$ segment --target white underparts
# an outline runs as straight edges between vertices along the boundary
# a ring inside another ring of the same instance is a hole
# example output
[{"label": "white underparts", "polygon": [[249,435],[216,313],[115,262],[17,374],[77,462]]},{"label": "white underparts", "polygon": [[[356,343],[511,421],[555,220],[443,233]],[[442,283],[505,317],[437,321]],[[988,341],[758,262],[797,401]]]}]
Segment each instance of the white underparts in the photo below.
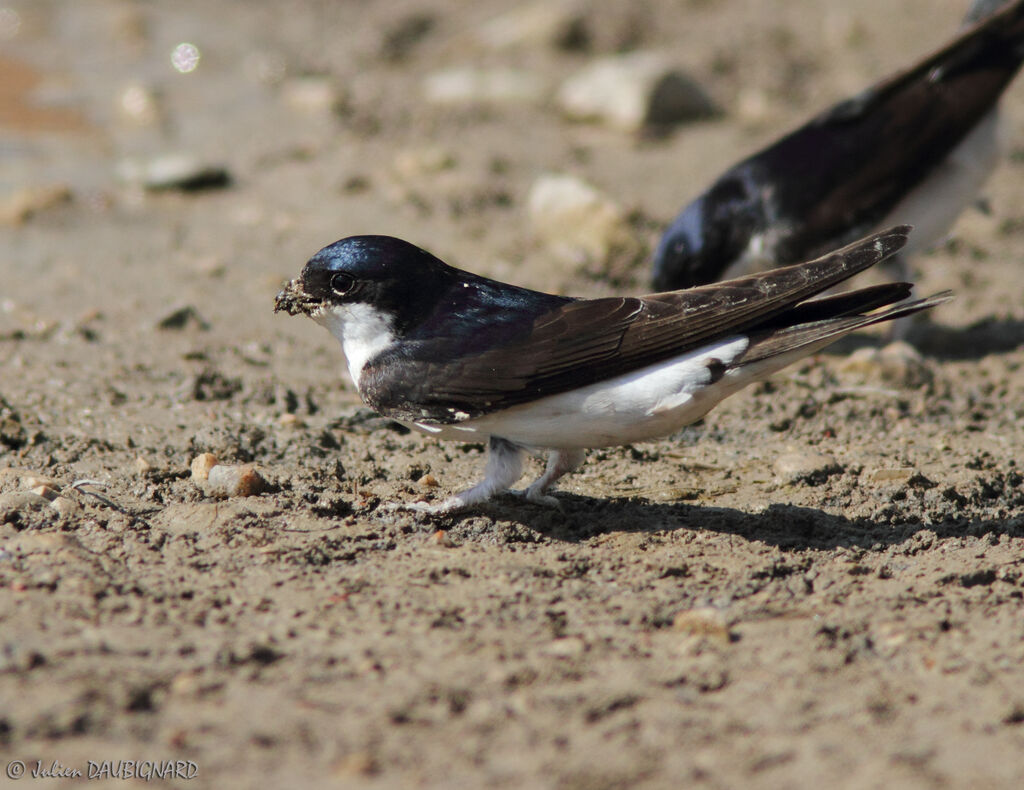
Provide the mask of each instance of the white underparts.
[{"label": "white underparts", "polygon": [[451,425],[417,423],[412,426],[441,438],[469,441],[482,435],[503,437],[522,446],[535,449],[554,448],[565,450],[614,446],[653,439],[670,434],[701,417],[722,399],[744,385],[745,379],[728,373],[718,382],[713,381],[712,368],[727,367],[745,351],[749,341],[745,336],[736,336],[703,348],[618,377]]},{"label": "white underparts", "polygon": [[1007,136],[1006,121],[997,104],[937,167],[895,207],[878,227],[882,228],[897,224],[912,224],[914,229],[902,254],[907,255],[930,248],[940,241],[950,229],[962,211],[974,201],[999,161]]}]

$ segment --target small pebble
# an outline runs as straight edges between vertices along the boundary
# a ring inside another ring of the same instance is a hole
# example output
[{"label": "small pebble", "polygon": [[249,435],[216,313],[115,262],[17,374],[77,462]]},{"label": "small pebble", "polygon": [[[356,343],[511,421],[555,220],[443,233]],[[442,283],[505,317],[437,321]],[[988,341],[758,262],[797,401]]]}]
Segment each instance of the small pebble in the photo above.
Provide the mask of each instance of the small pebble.
[{"label": "small pebble", "polygon": [[905,483],[913,477],[916,471],[913,467],[904,467],[902,468],[881,468],[870,471],[867,475],[868,480],[873,483]]},{"label": "small pebble", "polygon": [[360,777],[371,776],[377,772],[378,768],[376,762],[368,752],[352,752],[334,762],[330,768],[331,775],[337,779],[349,779],[353,777]]},{"label": "small pebble", "polygon": [[77,514],[81,511],[81,505],[76,501],[68,497],[62,496],[57,496],[50,502],[50,506],[63,518],[68,518]]},{"label": "small pebble", "polygon": [[418,486],[430,488],[435,488],[439,486],[439,483],[435,477],[429,473],[426,473],[416,481]]},{"label": "small pebble", "polygon": [[559,658],[571,658],[581,655],[586,649],[586,643],[582,638],[574,636],[570,636],[556,639],[541,648],[541,653],[547,656]]},{"label": "small pebble", "polygon": [[151,473],[153,469],[152,465],[142,456],[138,456],[134,462],[134,466],[136,473],[142,476],[145,476]]},{"label": "small pebble", "polygon": [[144,84],[136,82],[125,86],[117,96],[117,109],[121,118],[137,126],[146,127],[155,126],[163,120],[163,115],[159,96],[155,90]]},{"label": "small pebble", "polygon": [[218,464],[218,459],[211,453],[201,453],[193,459],[190,466],[191,470],[191,476],[194,481],[207,481],[210,470]]},{"label": "small pebble", "polygon": [[448,535],[448,533],[444,530],[437,530],[431,537],[431,541],[437,545],[446,548],[452,548],[457,545]]},{"label": "small pebble", "polygon": [[880,384],[907,389],[916,389],[931,383],[934,379],[933,372],[917,350],[905,342],[896,341],[880,349],[870,348],[861,348],[849,355],[839,366],[839,371],[855,378],[859,384]]},{"label": "small pebble", "polygon": [[57,489],[61,487],[60,483],[52,478],[46,476],[34,474],[28,474],[20,479],[21,484],[24,488],[33,489],[42,486],[48,486]]},{"label": "small pebble", "polygon": [[289,412],[281,415],[278,419],[278,424],[283,427],[294,428],[300,428],[305,427],[305,422],[298,415]]},{"label": "small pebble", "polygon": [[615,56],[596,61],[564,82],[557,95],[557,102],[567,117],[576,120],[599,121],[624,131],[635,132],[647,127],[662,127],[711,116],[718,112],[713,102],[695,81],[672,65],[668,59],[656,53],[642,52]]},{"label": "small pebble", "polygon": [[573,176],[562,174],[545,174],[536,180],[530,190],[527,201],[527,212],[534,237],[556,257],[575,264],[590,263],[605,265],[618,256],[632,256],[639,253],[640,245],[629,224],[624,210],[612,200],[587,183]]},{"label": "small pebble", "polygon": [[292,108],[299,111],[309,113],[325,113],[337,111],[344,105],[344,96],[341,90],[331,77],[323,75],[305,75],[285,80],[281,86],[281,94],[284,101]]},{"label": "small pebble", "polygon": [[419,148],[405,149],[398,152],[394,158],[394,168],[397,174],[405,180],[410,180],[435,174],[453,168],[457,162],[455,155],[448,149],[440,146],[430,146]]},{"label": "small pebble", "polygon": [[685,610],[678,613],[673,620],[673,629],[689,635],[709,637],[726,642],[730,642],[730,631],[721,611],[713,607],[700,607],[692,609]]},{"label": "small pebble", "polygon": [[256,495],[267,489],[267,482],[252,464],[243,465],[217,465],[209,469],[208,476],[203,488],[208,495],[220,497],[246,497]]},{"label": "small pebble", "polygon": [[47,485],[40,485],[31,489],[32,493],[42,497],[51,502],[59,496],[59,491],[54,487]]},{"label": "small pebble", "polygon": [[811,451],[796,451],[782,454],[776,458],[773,464],[773,470],[781,478],[788,483],[802,481],[814,484],[822,482],[833,474],[838,472],[842,469],[833,456]]},{"label": "small pebble", "polygon": [[225,187],[230,185],[231,177],[227,169],[221,165],[205,163],[190,154],[164,154],[145,161],[125,160],[118,167],[118,175],[126,183],[139,185],[151,191],[171,190],[190,191]]}]

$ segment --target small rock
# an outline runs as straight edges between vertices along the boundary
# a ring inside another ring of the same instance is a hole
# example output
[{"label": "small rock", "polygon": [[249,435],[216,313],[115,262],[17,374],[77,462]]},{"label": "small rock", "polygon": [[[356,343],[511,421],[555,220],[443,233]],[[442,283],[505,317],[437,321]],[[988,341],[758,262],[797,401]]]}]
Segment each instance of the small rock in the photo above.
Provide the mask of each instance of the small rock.
[{"label": "small rock", "polygon": [[839,372],[847,374],[851,374],[859,379],[860,383],[881,384],[907,389],[916,389],[930,384],[933,380],[933,373],[919,353],[910,345],[901,341],[896,341],[880,349],[868,348],[859,349],[848,356],[839,366]]},{"label": "small rock", "polygon": [[149,461],[142,456],[138,456],[133,463],[136,474],[143,476],[147,476],[152,472],[153,468]]},{"label": "small rock", "polygon": [[547,90],[542,80],[530,73],[508,68],[488,68],[457,67],[435,72],[426,78],[424,86],[424,96],[429,101],[440,104],[464,104],[520,102],[527,103],[539,102]]},{"label": "small rock", "polygon": [[170,693],[175,696],[184,697],[190,696],[197,693],[201,687],[200,678],[192,671],[180,671],[171,680],[169,687]]},{"label": "small rock", "polygon": [[453,541],[445,530],[438,530],[430,538],[431,542],[438,546],[446,548],[454,548],[457,544]]},{"label": "small rock", "polygon": [[607,265],[613,258],[637,256],[640,251],[640,243],[633,233],[623,210],[617,204],[590,185],[570,175],[558,174],[546,174],[536,180],[530,190],[527,202],[527,210],[534,237],[551,251],[555,257],[577,264],[588,263]]},{"label": "small rock", "polygon": [[344,106],[344,94],[332,78],[326,75],[304,75],[286,80],[281,86],[281,95],[286,104],[296,110],[309,113],[325,113],[336,112]]},{"label": "small rock", "polygon": [[550,46],[560,49],[580,49],[589,38],[586,27],[586,18],[574,2],[553,2],[549,0],[516,7],[490,20],[478,29],[477,36],[481,43],[491,49]]},{"label": "small rock", "polygon": [[797,451],[783,454],[777,457],[773,465],[773,469],[778,476],[788,483],[805,482],[811,485],[816,485],[822,483],[830,476],[843,470],[833,456],[810,451]]},{"label": "small rock", "polygon": [[337,779],[349,779],[353,777],[373,776],[378,770],[378,764],[368,752],[352,752],[334,762],[330,767],[330,774]]},{"label": "small rock", "polygon": [[761,88],[750,86],[740,90],[735,101],[734,114],[742,122],[749,127],[758,127],[767,123],[774,119],[774,114],[778,112],[777,106],[772,103],[767,92]]},{"label": "small rock", "polygon": [[278,419],[278,424],[283,427],[292,428],[300,428],[305,427],[305,422],[297,415],[293,413],[283,413]]},{"label": "small rock", "polygon": [[685,610],[678,613],[673,620],[673,629],[689,635],[708,637],[728,643],[731,639],[730,631],[721,611],[713,607],[700,607],[692,609]]},{"label": "small rock", "polygon": [[70,188],[65,185],[53,185],[24,187],[9,194],[0,199],[0,224],[4,225],[17,226],[23,224],[36,214],[66,203],[70,201],[72,196]]},{"label": "small rock", "polygon": [[428,488],[435,488],[439,486],[439,483],[435,477],[429,473],[426,473],[416,481],[417,485]]},{"label": "small rock", "polygon": [[59,482],[47,476],[33,474],[29,474],[21,478],[21,484],[24,488],[33,489],[40,487],[49,487],[60,490],[61,486]]},{"label": "small rock", "polygon": [[21,488],[26,488],[30,489],[43,485],[48,485],[58,489],[61,485],[54,479],[31,470],[17,467],[4,467],[0,469],[0,487],[7,484],[16,485]]},{"label": "small rock", "polygon": [[266,490],[268,483],[252,464],[243,465],[217,465],[209,469],[207,480],[202,487],[208,495],[220,497],[234,497],[239,496],[246,497],[256,495]]},{"label": "small rock", "polygon": [[117,96],[117,110],[122,119],[138,126],[145,127],[155,126],[162,121],[163,115],[159,95],[155,90],[144,84],[136,82],[125,86]]},{"label": "small rock", "polygon": [[50,502],[50,506],[63,518],[69,518],[78,514],[82,509],[80,504],[76,501],[68,497],[62,496],[57,496]]},{"label": "small rock", "polygon": [[125,160],[118,166],[118,175],[125,182],[139,185],[151,191],[173,190],[190,191],[228,187],[231,182],[231,176],[224,166],[206,163],[189,154],[165,154],[145,161],[133,160]]},{"label": "small rock", "polygon": [[905,467],[901,468],[881,468],[870,471],[867,475],[867,479],[873,483],[891,483],[902,484],[908,482],[915,474],[915,469],[911,467]]},{"label": "small rock", "polygon": [[581,655],[586,649],[586,643],[581,637],[573,636],[569,636],[556,639],[541,648],[541,653],[547,656],[559,658],[571,658]]},{"label": "small rock", "polygon": [[59,491],[53,487],[46,485],[39,485],[30,490],[31,492],[42,497],[48,501],[51,502],[59,496]]},{"label": "small rock", "polygon": [[649,127],[664,127],[711,116],[719,112],[713,102],[695,81],[672,65],[665,57],[655,53],[632,53],[603,59],[595,62],[567,80],[559,90],[555,101],[570,119],[602,122],[621,130],[633,132]]},{"label": "small rock", "polygon": [[156,328],[162,330],[180,330],[192,325],[201,330],[210,330],[210,325],[201,316],[196,308],[191,305],[182,305],[174,308],[155,323]]},{"label": "small rock", "polygon": [[453,168],[456,163],[456,156],[449,150],[440,146],[427,146],[429,147],[401,150],[394,157],[394,169],[399,176],[407,180],[428,176]]},{"label": "small rock", "polygon": [[218,464],[218,458],[213,454],[208,452],[197,455],[192,461],[190,466],[191,470],[191,478],[195,481],[207,481],[210,470]]}]

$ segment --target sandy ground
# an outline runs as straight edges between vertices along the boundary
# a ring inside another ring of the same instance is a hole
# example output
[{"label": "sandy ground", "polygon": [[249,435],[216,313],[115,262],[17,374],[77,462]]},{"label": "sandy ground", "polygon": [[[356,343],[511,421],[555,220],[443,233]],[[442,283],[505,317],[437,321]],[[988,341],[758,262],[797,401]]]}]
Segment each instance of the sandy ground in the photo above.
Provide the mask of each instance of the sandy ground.
[{"label": "sandy ground", "polygon": [[[473,482],[484,451],[412,435],[362,408],[343,371],[340,350],[313,322],[272,315],[273,294],[320,247],[347,234],[400,234],[457,265],[533,287],[586,295],[644,288],[643,257],[610,284],[587,266],[567,265],[532,239],[525,206],[530,184],[548,170],[583,177],[632,212],[636,238],[649,247],[676,210],[725,166],[806,116],[944,42],[964,9],[954,0],[588,2],[567,49],[542,38],[503,48],[481,44],[480,31],[507,7],[497,2],[19,2],[0,8],[4,214],[0,251],[0,754],[33,767],[88,771],[88,760],[190,760],[196,775],[146,786],[301,787],[1017,787],[1024,770],[1024,489],[1024,369],[1024,138],[1020,134],[986,190],[991,213],[967,212],[947,245],[916,260],[922,294],[952,287],[959,296],[913,336],[923,357],[881,347],[879,334],[862,335],[735,397],[683,434],[654,444],[598,452],[562,486],[562,513],[506,499],[433,524],[381,511],[379,503],[440,496]],[[596,58],[624,49],[665,51],[708,89],[725,114],[652,138],[562,119],[549,97],[559,83]],[[515,68],[538,82],[541,96],[441,107],[423,99],[424,76],[454,66]],[[193,192],[144,190],[118,179],[125,162],[182,151],[228,170],[230,186]],[[270,486],[261,496],[214,499],[190,480],[189,463],[200,452],[258,465]],[[202,58],[191,74],[171,68],[171,51],[192,41]],[[48,479],[65,494],[56,507],[20,492]],[[1024,85],[1015,85],[1004,106],[1020,128]]]}]

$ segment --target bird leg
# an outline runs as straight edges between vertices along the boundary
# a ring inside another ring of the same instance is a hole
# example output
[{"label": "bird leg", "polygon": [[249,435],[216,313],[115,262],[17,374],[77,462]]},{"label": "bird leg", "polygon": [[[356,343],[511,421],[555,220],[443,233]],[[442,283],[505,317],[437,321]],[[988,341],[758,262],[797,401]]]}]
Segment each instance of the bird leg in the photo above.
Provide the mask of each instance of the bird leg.
[{"label": "bird leg", "polygon": [[559,503],[556,498],[545,494],[546,490],[560,478],[576,469],[584,461],[586,453],[581,449],[560,449],[550,451],[545,472],[526,489],[521,493],[528,501],[548,506],[558,507]]},{"label": "bird leg", "polygon": [[523,463],[523,449],[517,445],[499,437],[491,436],[489,442],[488,455],[484,479],[472,487],[456,494],[437,504],[413,503],[403,506],[403,508],[433,515],[445,515],[485,501],[498,493],[508,490],[521,476]]}]

